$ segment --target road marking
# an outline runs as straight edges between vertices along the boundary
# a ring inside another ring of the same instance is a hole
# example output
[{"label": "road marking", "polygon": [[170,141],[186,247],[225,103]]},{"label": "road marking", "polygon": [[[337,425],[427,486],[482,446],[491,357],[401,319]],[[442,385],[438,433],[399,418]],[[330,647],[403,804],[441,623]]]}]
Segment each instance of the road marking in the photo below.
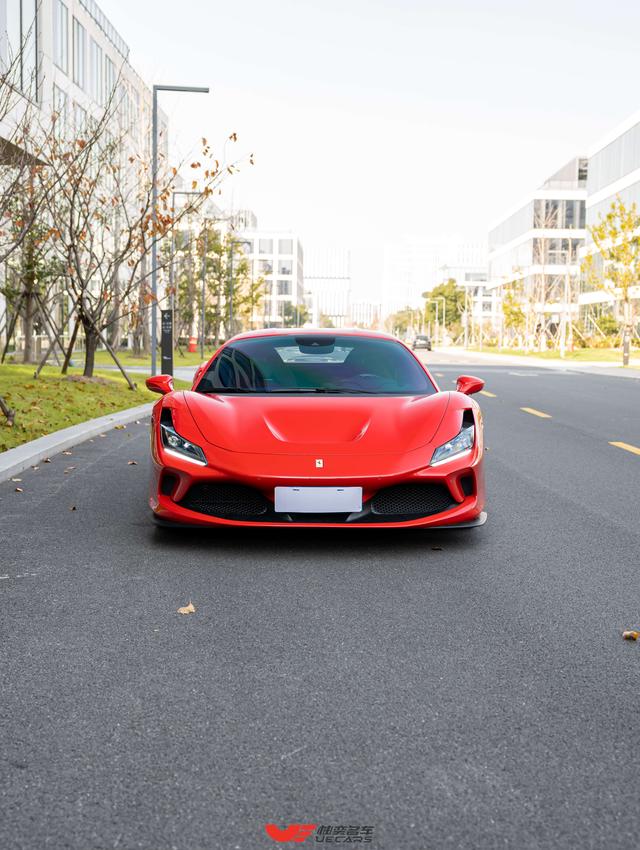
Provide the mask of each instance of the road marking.
[{"label": "road marking", "polygon": [[627,451],[640,456],[640,448],[624,442],[614,441],[609,442],[610,445]]},{"label": "road marking", "polygon": [[435,376],[440,377],[445,377],[445,375],[444,374],[439,372],[434,372]]},{"label": "road marking", "polygon": [[486,390],[479,390],[480,394],[487,397],[492,398],[498,397],[496,395],[496,394]]},{"label": "road marking", "polygon": [[553,418],[548,414],[533,408],[527,407],[521,407],[520,409],[524,412],[526,412],[537,417],[546,419],[549,418]]}]

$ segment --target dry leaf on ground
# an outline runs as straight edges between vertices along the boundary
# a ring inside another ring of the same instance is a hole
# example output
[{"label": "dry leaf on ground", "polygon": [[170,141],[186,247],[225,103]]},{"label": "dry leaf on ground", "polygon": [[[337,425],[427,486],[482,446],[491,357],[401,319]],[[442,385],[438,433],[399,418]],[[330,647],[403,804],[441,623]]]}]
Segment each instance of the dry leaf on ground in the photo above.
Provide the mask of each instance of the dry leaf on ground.
[{"label": "dry leaf on ground", "polygon": [[51,463],[52,461],[51,462],[50,458],[46,458],[42,461],[45,463]]},{"label": "dry leaf on ground", "polygon": [[68,456],[72,455],[72,451],[66,450],[62,452],[63,455],[67,455]]},{"label": "dry leaf on ground", "polygon": [[622,634],[623,639],[633,641],[637,641],[640,636],[640,632],[633,630],[625,630]]},{"label": "dry leaf on ground", "polygon": [[196,612],[196,609],[191,600],[188,605],[177,609],[177,613],[182,614],[191,614]]},{"label": "dry leaf on ground", "polygon": [[14,482],[20,482],[23,480],[20,478],[12,478],[11,481]]},{"label": "dry leaf on ground", "polygon": [[114,426],[116,430],[122,430],[126,429],[126,426],[122,424],[120,424],[115,426]]},{"label": "dry leaf on ground", "polygon": [[138,462],[134,460],[129,460],[128,463],[128,465],[137,465]]},{"label": "dry leaf on ground", "polygon": [[78,508],[74,505],[73,504],[70,508],[71,511],[76,511],[77,509]]},{"label": "dry leaf on ground", "polygon": [[19,487],[16,487],[14,492],[21,493],[23,492],[23,489]]}]

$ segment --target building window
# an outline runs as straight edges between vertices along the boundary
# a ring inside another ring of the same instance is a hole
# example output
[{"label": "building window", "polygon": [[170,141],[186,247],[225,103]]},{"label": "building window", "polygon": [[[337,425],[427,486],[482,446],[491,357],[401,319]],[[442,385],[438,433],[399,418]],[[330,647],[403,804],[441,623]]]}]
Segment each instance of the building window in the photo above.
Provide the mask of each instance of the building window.
[{"label": "building window", "polygon": [[36,12],[37,0],[11,0],[0,3],[0,69],[4,72],[11,68],[11,84],[28,96],[37,98],[37,76],[36,72],[37,46],[37,21]]},{"label": "building window", "polygon": [[292,270],[293,265],[291,260],[280,259],[278,267],[278,273],[282,275],[289,275],[293,273]]},{"label": "building window", "polygon": [[253,251],[253,243],[250,241],[242,241],[238,243],[240,248],[245,255],[251,255]]},{"label": "building window", "polygon": [[95,102],[102,105],[104,92],[103,85],[103,52],[99,45],[92,39],[90,39],[90,93]]},{"label": "building window", "polygon": [[292,285],[291,281],[285,280],[277,280],[277,294],[279,295],[290,296],[292,291]]},{"label": "building window", "polygon": [[259,239],[259,253],[263,254],[266,253],[273,253],[273,239]]},{"label": "building window", "polygon": [[271,262],[267,260],[258,260],[258,268],[259,274],[264,275],[269,275],[272,273],[273,269]]},{"label": "building window", "polygon": [[74,18],[73,21],[73,80],[80,88],[85,89],[86,85],[86,32],[83,26]]},{"label": "building window", "polygon": [[115,86],[115,65],[109,57],[105,57],[105,92],[104,99],[105,103],[108,103],[113,95],[113,93]]},{"label": "building window", "polygon": [[74,103],[73,112],[73,116],[74,130],[77,135],[81,135],[86,127],[87,115],[86,110],[77,103]]},{"label": "building window", "polygon": [[68,73],[68,10],[64,3],[59,0],[54,0],[53,20],[54,61],[57,66],[66,73]]},{"label": "building window", "polygon": [[53,110],[56,116],[55,127],[56,136],[59,138],[65,138],[67,135],[67,93],[54,84],[53,91]]},{"label": "building window", "polygon": [[280,254],[291,255],[293,254],[293,240],[289,239],[279,240],[278,250]]}]

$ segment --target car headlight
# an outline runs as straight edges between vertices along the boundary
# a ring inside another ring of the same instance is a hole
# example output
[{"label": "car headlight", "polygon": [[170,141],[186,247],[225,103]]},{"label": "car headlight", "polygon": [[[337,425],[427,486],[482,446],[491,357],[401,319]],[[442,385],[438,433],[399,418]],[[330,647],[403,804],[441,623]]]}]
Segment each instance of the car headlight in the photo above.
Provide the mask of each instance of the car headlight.
[{"label": "car headlight", "polygon": [[431,461],[432,466],[448,461],[459,455],[469,451],[473,448],[475,437],[475,429],[473,424],[464,424],[459,433],[452,439],[435,449]]},{"label": "car headlight", "polygon": [[172,424],[161,422],[160,427],[163,446],[168,453],[190,461],[199,465],[207,465],[206,457],[202,449],[179,435]]}]

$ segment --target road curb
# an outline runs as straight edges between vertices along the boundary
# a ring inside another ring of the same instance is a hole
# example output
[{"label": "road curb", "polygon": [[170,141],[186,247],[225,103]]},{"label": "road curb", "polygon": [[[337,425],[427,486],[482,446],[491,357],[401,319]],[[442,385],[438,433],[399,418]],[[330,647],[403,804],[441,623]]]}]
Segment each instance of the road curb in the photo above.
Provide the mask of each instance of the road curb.
[{"label": "road curb", "polygon": [[154,403],[149,403],[116,412],[69,427],[0,453],[0,482],[7,480],[52,455],[65,450],[118,425],[122,425],[150,415]]}]

